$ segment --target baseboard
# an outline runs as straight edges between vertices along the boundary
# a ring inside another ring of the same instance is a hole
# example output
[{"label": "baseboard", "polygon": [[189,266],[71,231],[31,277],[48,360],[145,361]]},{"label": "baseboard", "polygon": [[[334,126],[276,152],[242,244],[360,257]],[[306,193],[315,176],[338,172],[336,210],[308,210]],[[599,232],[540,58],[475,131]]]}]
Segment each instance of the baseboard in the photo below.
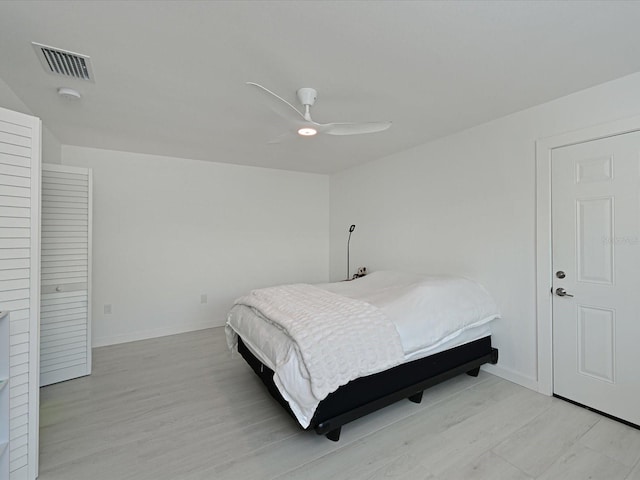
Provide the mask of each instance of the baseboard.
[{"label": "baseboard", "polygon": [[126,334],[95,338],[92,339],[92,347],[99,347],[124,343],[148,339],[183,333],[211,328],[221,326],[216,322],[212,321],[210,322],[202,322],[183,324],[174,326],[148,330],[132,332]]},{"label": "baseboard", "polygon": [[499,365],[484,364],[482,369],[492,374],[514,383],[535,391],[538,392],[539,388],[537,379],[530,377],[501,366]]}]

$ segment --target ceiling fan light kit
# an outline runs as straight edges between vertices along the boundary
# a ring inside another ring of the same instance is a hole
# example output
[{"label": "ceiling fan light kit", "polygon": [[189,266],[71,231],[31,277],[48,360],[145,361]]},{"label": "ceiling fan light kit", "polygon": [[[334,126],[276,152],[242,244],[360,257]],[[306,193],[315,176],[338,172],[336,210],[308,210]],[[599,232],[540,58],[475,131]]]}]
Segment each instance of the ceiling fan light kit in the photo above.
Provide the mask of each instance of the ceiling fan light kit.
[{"label": "ceiling fan light kit", "polygon": [[[273,109],[281,116],[291,123],[293,127],[292,131],[297,132],[299,136],[315,136],[316,134],[339,135],[354,135],[380,132],[388,129],[391,125],[391,121],[377,122],[351,123],[331,123],[323,124],[313,121],[310,113],[310,109],[315,103],[317,99],[317,92],[314,88],[305,87],[298,89],[296,93],[299,102],[304,108],[304,113],[283,98],[261,85],[253,82],[247,82],[247,85],[254,87],[263,93],[268,95],[271,100],[277,100],[279,109]],[[267,143],[278,143],[290,135],[285,134]]]},{"label": "ceiling fan light kit", "polygon": [[309,127],[303,127],[299,129],[297,133],[301,136],[303,136],[307,137],[316,135],[318,133],[316,129]]}]

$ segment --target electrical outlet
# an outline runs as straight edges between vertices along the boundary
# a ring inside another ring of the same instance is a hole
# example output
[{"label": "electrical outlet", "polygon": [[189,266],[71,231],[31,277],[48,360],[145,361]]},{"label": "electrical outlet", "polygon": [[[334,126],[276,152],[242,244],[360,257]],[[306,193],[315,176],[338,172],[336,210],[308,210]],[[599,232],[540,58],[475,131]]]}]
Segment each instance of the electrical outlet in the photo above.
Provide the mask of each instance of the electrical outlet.
[{"label": "electrical outlet", "polygon": [[104,307],[104,314],[111,314],[112,312],[112,305],[110,304],[105,304]]},{"label": "electrical outlet", "polygon": [[200,303],[202,304],[206,304],[208,300],[206,294],[201,294]]}]

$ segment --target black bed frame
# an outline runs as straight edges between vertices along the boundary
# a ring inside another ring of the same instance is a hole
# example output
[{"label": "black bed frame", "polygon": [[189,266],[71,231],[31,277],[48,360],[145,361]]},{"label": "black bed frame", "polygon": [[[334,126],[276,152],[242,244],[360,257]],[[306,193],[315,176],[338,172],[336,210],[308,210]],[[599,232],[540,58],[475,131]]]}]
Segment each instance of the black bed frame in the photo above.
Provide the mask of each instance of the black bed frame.
[{"label": "black bed frame", "polygon": [[[488,336],[477,340],[427,357],[409,362],[379,373],[356,379],[341,387],[320,402],[308,428],[334,441],[339,441],[342,426],[354,420],[405,398],[416,403],[421,403],[423,390],[465,372],[472,376],[477,376],[481,365],[486,363],[497,364],[499,351],[491,346],[491,337]],[[266,386],[271,395],[293,416],[287,401],[283,398],[273,381],[274,372],[258,360],[239,337],[238,342],[238,351]]]}]

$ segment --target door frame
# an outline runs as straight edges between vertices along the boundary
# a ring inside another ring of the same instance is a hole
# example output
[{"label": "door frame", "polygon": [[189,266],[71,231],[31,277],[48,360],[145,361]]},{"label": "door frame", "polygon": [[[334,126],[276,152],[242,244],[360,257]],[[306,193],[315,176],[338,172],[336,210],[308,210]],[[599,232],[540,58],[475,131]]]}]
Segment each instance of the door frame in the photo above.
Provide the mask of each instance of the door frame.
[{"label": "door frame", "polygon": [[553,149],[628,133],[640,131],[640,115],[605,124],[597,125],[566,133],[538,139],[535,146],[536,168],[536,308],[537,330],[537,369],[538,391],[546,395],[553,395],[553,341],[552,328],[553,324],[552,307],[552,270],[551,165]]}]

